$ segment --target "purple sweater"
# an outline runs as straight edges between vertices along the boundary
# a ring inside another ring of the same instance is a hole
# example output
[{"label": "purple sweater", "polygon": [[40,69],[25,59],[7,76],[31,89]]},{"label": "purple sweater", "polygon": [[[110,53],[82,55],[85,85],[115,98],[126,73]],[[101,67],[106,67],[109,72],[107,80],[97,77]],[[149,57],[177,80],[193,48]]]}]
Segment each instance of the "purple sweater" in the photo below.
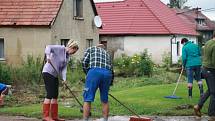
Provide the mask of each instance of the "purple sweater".
[{"label": "purple sweater", "polygon": [[46,62],[46,63],[43,68],[43,73],[46,72],[54,76],[54,77],[58,77],[58,73],[59,74],[61,78],[65,81],[66,81],[67,64],[69,60],[69,56],[66,52],[65,46],[59,45],[50,45],[46,46],[45,52],[47,59],[50,59],[53,65],[57,71],[57,73],[51,65],[50,63]]}]

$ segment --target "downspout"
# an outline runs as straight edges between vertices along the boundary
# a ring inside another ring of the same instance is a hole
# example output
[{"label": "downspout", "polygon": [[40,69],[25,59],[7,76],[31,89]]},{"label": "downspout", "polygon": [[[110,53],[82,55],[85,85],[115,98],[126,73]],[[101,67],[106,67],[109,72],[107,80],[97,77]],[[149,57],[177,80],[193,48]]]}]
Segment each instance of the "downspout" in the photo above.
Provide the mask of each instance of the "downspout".
[{"label": "downspout", "polygon": [[173,58],[172,53],[173,55],[172,50],[173,49],[172,46],[174,44],[176,43],[173,43],[173,39],[176,39],[176,35],[172,35],[171,40],[170,38],[171,48],[171,66],[173,62]]}]

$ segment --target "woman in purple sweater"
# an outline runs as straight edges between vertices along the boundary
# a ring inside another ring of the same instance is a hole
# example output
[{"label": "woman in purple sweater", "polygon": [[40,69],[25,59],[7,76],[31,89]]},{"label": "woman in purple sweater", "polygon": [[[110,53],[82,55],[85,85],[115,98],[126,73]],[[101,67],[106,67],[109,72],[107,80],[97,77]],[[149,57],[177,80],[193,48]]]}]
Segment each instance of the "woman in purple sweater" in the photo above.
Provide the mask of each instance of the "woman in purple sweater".
[{"label": "woman in purple sweater", "polygon": [[[79,48],[77,42],[73,40],[70,40],[67,45],[66,47],[61,45],[50,45],[46,46],[45,52],[47,61],[43,68],[43,69],[42,73],[45,85],[45,87],[47,94],[43,103],[43,121],[66,121],[63,119],[59,119],[58,114],[58,101],[57,103],[59,83],[58,74],[62,80],[63,78],[63,84],[66,80],[67,64],[69,60],[69,56],[76,53],[76,52]],[[51,116],[49,116],[49,115],[51,111]]]}]

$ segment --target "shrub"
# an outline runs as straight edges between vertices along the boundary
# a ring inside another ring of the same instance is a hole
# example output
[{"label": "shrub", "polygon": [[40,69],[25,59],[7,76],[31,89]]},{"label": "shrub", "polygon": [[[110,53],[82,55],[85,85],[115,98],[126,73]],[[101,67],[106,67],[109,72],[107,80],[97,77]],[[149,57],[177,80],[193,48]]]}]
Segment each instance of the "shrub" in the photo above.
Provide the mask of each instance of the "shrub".
[{"label": "shrub", "polygon": [[140,55],[141,59],[140,64],[140,72],[145,75],[150,76],[152,76],[153,71],[153,67],[154,63],[152,62],[151,55],[149,55],[147,49],[145,49],[144,52],[143,51]]},{"label": "shrub", "polygon": [[114,60],[114,66],[115,74],[118,76],[128,77],[131,76],[140,76],[144,75],[151,76],[153,72],[153,65],[154,65],[151,59],[151,55],[149,55],[147,49],[145,51],[140,54],[136,54],[131,57],[130,57],[126,55],[122,55],[122,57]]},{"label": "shrub", "polygon": [[67,81],[68,81],[73,84],[75,83],[79,83],[81,79],[82,80],[85,80],[85,74],[82,69],[82,66],[80,60],[77,60],[74,58],[70,60],[67,67]]},{"label": "shrub", "polygon": [[166,53],[168,52],[164,52],[162,55],[162,67],[166,69],[168,71],[170,69],[171,65],[171,53],[170,52]]},{"label": "shrub", "polygon": [[128,55],[123,54],[121,58],[119,58],[115,59],[113,63],[114,67],[114,68],[116,71],[116,75],[126,77],[133,75],[133,68],[131,71],[131,57],[127,56]]},{"label": "shrub", "polygon": [[7,84],[12,84],[11,74],[11,70],[9,66],[5,64],[1,63],[0,64],[0,82]]},{"label": "shrub", "polygon": [[41,81],[42,75],[41,77],[42,65],[41,57],[36,57],[35,59],[32,55],[28,55],[27,58],[27,60],[23,62],[21,66],[19,67],[14,68],[12,72],[13,74],[13,80],[15,80],[16,85],[39,85],[39,84]]}]

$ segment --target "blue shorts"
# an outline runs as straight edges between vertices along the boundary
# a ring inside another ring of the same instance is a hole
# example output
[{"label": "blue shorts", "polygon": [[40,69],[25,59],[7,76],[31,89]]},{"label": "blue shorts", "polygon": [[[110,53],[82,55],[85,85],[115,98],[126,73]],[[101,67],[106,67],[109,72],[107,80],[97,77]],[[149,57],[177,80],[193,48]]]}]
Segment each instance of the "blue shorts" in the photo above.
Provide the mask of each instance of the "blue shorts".
[{"label": "blue shorts", "polygon": [[7,87],[5,84],[1,83],[0,84],[0,92],[1,94],[3,90],[4,91]]},{"label": "blue shorts", "polygon": [[86,79],[85,86],[83,94],[84,102],[93,102],[95,97],[95,94],[98,88],[99,88],[100,92],[100,100],[105,103],[109,102],[108,101],[108,95],[110,83],[111,83],[112,75],[111,71],[107,69],[99,68],[92,68],[88,71]]}]

